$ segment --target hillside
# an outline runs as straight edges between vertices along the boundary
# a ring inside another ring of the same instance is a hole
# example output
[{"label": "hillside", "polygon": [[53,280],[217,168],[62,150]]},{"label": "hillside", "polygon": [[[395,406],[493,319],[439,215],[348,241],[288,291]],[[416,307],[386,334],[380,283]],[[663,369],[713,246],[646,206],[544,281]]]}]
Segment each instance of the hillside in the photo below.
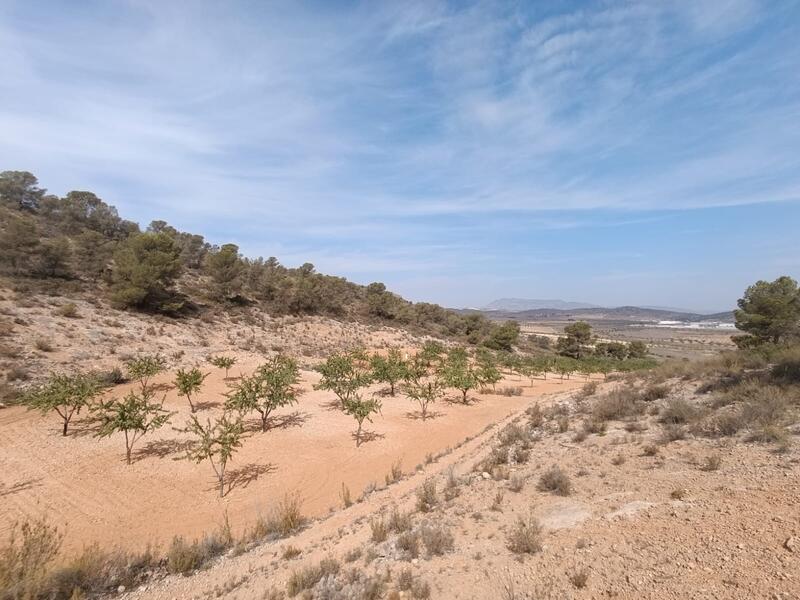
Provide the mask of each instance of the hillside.
[{"label": "hillside", "polygon": [[519,312],[529,310],[547,309],[570,310],[590,308],[597,308],[599,306],[587,303],[566,301],[558,299],[533,299],[511,298],[503,298],[492,301],[480,310],[490,311]]},{"label": "hillside", "polygon": [[732,311],[713,314],[688,313],[662,309],[658,309],[629,306],[612,308],[591,308],[557,309],[544,308],[534,310],[512,311],[488,311],[484,313],[490,318],[528,320],[570,319],[575,320],[618,320],[656,322],[661,321],[683,321],[688,322],[717,321],[733,323],[734,319]]}]

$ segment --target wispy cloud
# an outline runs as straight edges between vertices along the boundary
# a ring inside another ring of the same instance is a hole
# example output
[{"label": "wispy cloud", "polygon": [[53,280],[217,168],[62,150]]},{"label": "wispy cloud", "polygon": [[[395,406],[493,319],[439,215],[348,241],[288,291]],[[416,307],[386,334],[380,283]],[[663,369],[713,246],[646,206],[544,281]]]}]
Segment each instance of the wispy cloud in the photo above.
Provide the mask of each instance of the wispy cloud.
[{"label": "wispy cloud", "polygon": [[[397,281],[411,295],[457,303],[448,286],[420,283],[447,279],[468,264],[491,264],[511,282],[514,276],[506,267],[526,253],[546,261],[577,238],[599,256],[615,254],[617,229],[670,226],[670,212],[800,201],[800,56],[795,50],[800,21],[797,1],[766,5],[754,0],[655,2],[531,3],[419,1],[337,4],[278,1],[268,3],[132,0],[67,4],[7,0],[0,9],[0,167],[33,170],[55,193],[90,187],[137,220],[164,218],[183,228],[206,232],[214,242],[234,240],[253,252],[282,252],[285,262],[315,261],[322,267],[355,277]],[[408,284],[408,272],[418,268],[420,284]]]}]

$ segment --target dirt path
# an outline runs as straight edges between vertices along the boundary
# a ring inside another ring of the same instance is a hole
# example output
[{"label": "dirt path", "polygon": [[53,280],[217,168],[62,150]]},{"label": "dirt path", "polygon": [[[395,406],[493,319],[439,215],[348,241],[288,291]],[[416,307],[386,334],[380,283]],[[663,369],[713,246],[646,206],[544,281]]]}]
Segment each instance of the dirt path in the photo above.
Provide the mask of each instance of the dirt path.
[{"label": "dirt path", "polygon": [[[318,375],[304,371],[302,385],[307,390],[297,406],[277,413],[273,429],[265,434],[254,429],[230,466],[233,488],[222,500],[216,494],[211,466],[179,460],[188,437],[172,428],[183,426],[189,416],[188,404],[172,390],[166,392],[165,407],[175,412],[170,425],[141,440],[131,466],[124,463],[124,445],[121,435],[98,441],[79,420],[67,438],[60,436],[58,418],[14,408],[0,410],[0,537],[4,537],[15,520],[43,515],[66,530],[65,548],[77,548],[93,542],[139,550],[149,543],[165,544],[175,535],[194,537],[217,527],[226,511],[236,532],[246,527],[288,493],[299,494],[306,516],[322,516],[338,504],[343,483],[356,499],[370,483],[382,484],[393,463],[399,460],[405,472],[411,471],[429,455],[440,454],[531,402],[531,397],[580,387],[582,381],[537,381],[533,387],[524,387],[524,396],[474,395],[475,402],[468,406],[444,401],[433,408],[437,417],[424,421],[412,417],[414,406],[406,397],[385,398],[382,413],[367,428],[375,437],[357,449],[353,440],[354,421],[328,405],[334,396],[327,392],[311,391]],[[218,415],[226,386],[219,371],[213,370],[198,401],[206,405],[201,417]],[[231,374],[251,370],[256,363],[244,363]],[[506,381],[501,385],[520,385],[519,381]],[[125,392],[125,385],[114,390],[117,394]],[[169,376],[156,383],[169,383]]]}]

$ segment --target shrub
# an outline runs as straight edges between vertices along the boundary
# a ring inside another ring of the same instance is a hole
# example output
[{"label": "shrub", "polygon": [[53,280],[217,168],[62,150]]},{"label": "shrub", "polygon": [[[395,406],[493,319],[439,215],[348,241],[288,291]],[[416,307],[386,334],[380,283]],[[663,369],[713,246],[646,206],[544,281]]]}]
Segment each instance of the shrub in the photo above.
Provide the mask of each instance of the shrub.
[{"label": "shrub", "polygon": [[661,438],[662,444],[685,439],[686,435],[686,430],[682,425],[671,423],[663,426]]},{"label": "shrub", "polygon": [[79,318],[77,307],[74,303],[68,303],[61,306],[55,311],[57,315],[62,316],[66,318]]},{"label": "shrub", "polygon": [[266,517],[259,518],[248,536],[252,540],[256,541],[266,538],[284,538],[302,529],[308,521],[301,512],[301,500],[295,495],[286,494],[282,500],[276,505]]},{"label": "shrub", "polygon": [[764,386],[759,391],[752,394],[743,404],[740,414],[742,421],[752,428],[760,428],[776,426],[782,423],[788,408],[789,400],[785,391],[775,386]]},{"label": "shrub", "polygon": [[316,565],[311,565],[296,571],[292,572],[287,583],[287,593],[290,597],[294,597],[301,592],[312,588],[325,577],[338,574],[340,567],[339,562],[331,558],[324,558]]},{"label": "shrub", "polygon": [[713,455],[706,456],[702,468],[705,471],[714,471],[718,470],[721,466],[722,462],[722,457],[718,454],[711,454]]},{"label": "shrub", "polygon": [[370,519],[371,536],[372,542],[379,543],[385,541],[388,536],[388,528],[383,519],[379,518]]},{"label": "shrub", "polygon": [[642,414],[643,410],[638,393],[633,388],[627,387],[618,388],[600,397],[595,403],[592,410],[592,417],[597,421],[620,420],[625,417],[634,416]]},{"label": "shrub", "polygon": [[387,524],[390,530],[399,534],[411,530],[413,522],[411,513],[400,512],[398,508],[395,506],[390,514]]},{"label": "shrub", "polygon": [[527,519],[518,518],[508,537],[508,547],[514,554],[533,554],[542,550],[542,527],[537,519],[530,514]]},{"label": "shrub", "polygon": [[540,477],[539,488],[544,491],[550,491],[562,496],[567,496],[571,494],[572,490],[571,482],[569,477],[558,465],[554,465],[549,469]]},{"label": "shrub", "polygon": [[429,478],[424,481],[421,487],[418,488],[416,493],[417,497],[416,506],[418,511],[426,513],[432,511],[438,503],[438,498],[436,484],[433,479]]},{"label": "shrub", "polygon": [[54,350],[54,346],[48,340],[41,338],[37,338],[34,342],[35,348],[43,352],[51,352]]},{"label": "shrub", "polygon": [[227,518],[216,532],[206,535],[200,540],[195,540],[191,543],[186,542],[183,537],[175,537],[167,553],[166,564],[168,572],[178,574],[187,574],[206,565],[210,561],[223,553],[233,545],[233,539]]},{"label": "shrub", "polygon": [[397,482],[401,480],[403,475],[402,468],[400,459],[392,464],[390,471],[385,477],[385,482],[387,486]]},{"label": "shrub", "polygon": [[453,549],[454,539],[451,533],[441,525],[433,526],[425,524],[420,528],[420,536],[429,556],[436,556],[441,555]]},{"label": "shrub", "polygon": [[37,598],[44,589],[48,570],[58,554],[64,537],[57,529],[43,520],[18,522],[13,524],[7,545],[0,552],[0,590],[3,598],[20,599]]},{"label": "shrub", "polygon": [[97,397],[103,389],[94,376],[79,373],[74,375],[54,374],[42,385],[32,389],[22,397],[22,403],[32,410],[38,410],[44,414],[55,411],[62,419],[62,435],[67,436],[69,425],[73,417],[89,406],[93,399]]},{"label": "shrub", "polygon": [[526,410],[526,414],[528,415],[529,423],[530,427],[534,428],[541,427],[544,422],[544,414],[539,404],[535,403]]},{"label": "shrub", "polygon": [[585,418],[582,424],[582,429],[585,434],[596,434],[601,435],[605,433],[607,429],[606,421],[595,417],[590,418],[586,419]]},{"label": "shrub", "polygon": [[586,568],[582,568],[571,572],[568,577],[570,582],[578,589],[582,589],[586,587],[588,581],[589,573]]},{"label": "shrub", "polygon": [[667,403],[660,412],[660,422],[668,424],[686,424],[698,418],[700,411],[693,405],[686,400],[681,398],[674,398]]},{"label": "shrub", "polygon": [[401,551],[408,561],[419,557],[419,534],[414,531],[407,531],[398,535],[395,543],[398,550]]},{"label": "shrub", "polygon": [[593,396],[596,392],[599,384],[595,381],[591,381],[584,384],[581,389],[580,393],[580,397],[587,398]]},{"label": "shrub", "polygon": [[662,399],[667,397],[671,389],[666,385],[655,385],[655,384],[647,387],[642,394],[642,399],[647,402],[651,402],[657,400]]}]

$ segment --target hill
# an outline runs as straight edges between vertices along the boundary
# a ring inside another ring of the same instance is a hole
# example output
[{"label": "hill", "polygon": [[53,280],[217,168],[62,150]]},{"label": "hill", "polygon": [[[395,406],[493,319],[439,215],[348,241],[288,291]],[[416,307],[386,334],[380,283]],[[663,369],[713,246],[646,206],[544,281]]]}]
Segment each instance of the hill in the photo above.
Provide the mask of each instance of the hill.
[{"label": "hill", "polygon": [[544,308],[540,309],[519,311],[488,311],[484,312],[489,318],[527,320],[619,320],[648,322],[669,321],[678,321],[694,323],[708,321],[734,322],[734,316],[732,311],[712,314],[688,313],[665,309],[658,309],[630,306],[612,308],[601,308],[555,309]]}]

